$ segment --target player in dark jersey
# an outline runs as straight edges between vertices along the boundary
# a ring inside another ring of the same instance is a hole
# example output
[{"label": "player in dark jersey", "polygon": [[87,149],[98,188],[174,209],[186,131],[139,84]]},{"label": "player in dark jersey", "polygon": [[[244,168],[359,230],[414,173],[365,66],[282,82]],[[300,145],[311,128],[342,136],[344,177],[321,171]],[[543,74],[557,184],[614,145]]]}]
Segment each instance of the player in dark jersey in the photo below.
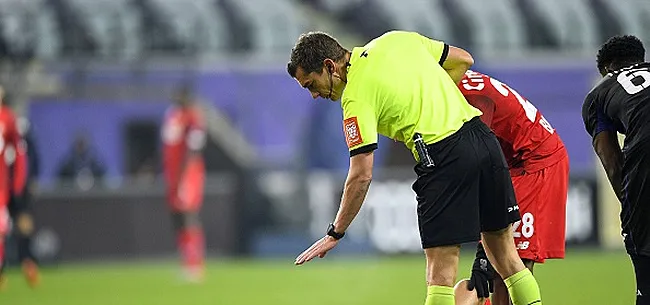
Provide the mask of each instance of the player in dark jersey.
[{"label": "player in dark jersey", "polygon": [[[597,65],[600,72],[604,77],[591,91],[585,99],[582,110],[583,119],[587,132],[592,136],[594,149],[601,161],[611,184],[622,205],[621,217],[623,237],[626,249],[631,258],[635,270],[637,286],[637,305],[650,303],[650,203],[650,182],[648,178],[650,174],[650,88],[650,63],[644,62],[645,50],[643,44],[637,37],[627,35],[611,37],[600,49],[597,55]],[[623,150],[619,145],[617,132],[626,135]]]},{"label": "player in dark jersey", "polygon": [[[468,102],[482,112],[481,119],[496,135],[508,165],[522,220],[513,225],[513,235],[519,256],[532,273],[535,263],[543,263],[547,259],[563,258],[565,254],[565,226],[569,171],[569,159],[564,144],[555,130],[536,107],[514,89],[490,76],[469,70],[462,79],[458,86]],[[478,245],[476,258],[470,279],[461,281],[456,286],[456,305],[487,303],[481,298],[488,298],[491,286],[495,290],[492,299],[494,305],[510,305],[507,288],[501,279],[492,270],[482,245]],[[467,290],[476,288],[476,293]]]}]

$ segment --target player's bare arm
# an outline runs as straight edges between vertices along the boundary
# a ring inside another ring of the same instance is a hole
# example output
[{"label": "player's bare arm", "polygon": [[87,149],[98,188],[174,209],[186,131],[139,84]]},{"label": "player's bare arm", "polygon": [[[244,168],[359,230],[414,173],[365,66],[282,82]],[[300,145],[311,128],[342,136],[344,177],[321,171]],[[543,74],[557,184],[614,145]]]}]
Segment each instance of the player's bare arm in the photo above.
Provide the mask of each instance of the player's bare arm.
[{"label": "player's bare arm", "polygon": [[465,50],[457,47],[449,46],[449,51],[445,60],[442,65],[443,69],[445,69],[455,83],[459,83],[469,68],[474,64],[474,60],[471,54]]},{"label": "player's bare arm", "polygon": [[623,155],[618,140],[617,133],[614,131],[602,131],[595,136],[593,142],[593,146],[605,170],[609,180],[617,197],[622,201],[622,175]]},{"label": "player's bare arm", "polygon": [[[334,222],[334,232],[340,234],[344,233],[358,213],[366,196],[372,177],[372,172],[374,157],[374,152],[368,152],[355,155],[350,158],[350,166],[343,193],[340,206]],[[328,251],[335,247],[338,243],[337,239],[331,236],[327,235],[316,242],[296,258],[295,264],[300,265],[311,260],[316,257],[324,257]]]}]

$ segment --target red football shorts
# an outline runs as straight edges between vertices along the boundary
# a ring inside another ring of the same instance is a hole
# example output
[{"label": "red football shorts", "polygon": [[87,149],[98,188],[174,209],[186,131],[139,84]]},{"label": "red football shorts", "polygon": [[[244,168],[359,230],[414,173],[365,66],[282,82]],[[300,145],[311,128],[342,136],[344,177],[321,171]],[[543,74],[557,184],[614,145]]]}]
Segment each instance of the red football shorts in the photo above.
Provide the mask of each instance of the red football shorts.
[{"label": "red football shorts", "polygon": [[178,189],[178,197],[170,199],[170,206],[173,212],[197,212],[201,207],[203,199],[203,194],[205,179],[205,175],[203,162],[197,160],[197,162],[188,162],[184,172],[181,177]]},{"label": "red football shorts", "polygon": [[564,258],[565,254],[566,211],[569,177],[569,162],[568,156],[553,165],[536,172],[519,176],[513,176],[512,180],[522,219],[513,225],[515,245],[521,258],[532,260],[539,263],[543,263],[545,259]]}]

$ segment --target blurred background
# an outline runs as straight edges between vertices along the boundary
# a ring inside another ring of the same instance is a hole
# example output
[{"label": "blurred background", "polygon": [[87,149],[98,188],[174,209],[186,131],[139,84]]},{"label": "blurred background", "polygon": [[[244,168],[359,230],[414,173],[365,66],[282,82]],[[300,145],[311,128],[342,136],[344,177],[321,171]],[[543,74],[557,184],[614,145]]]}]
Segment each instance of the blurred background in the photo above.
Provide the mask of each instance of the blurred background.
[{"label": "blurred background", "polygon": [[[21,280],[11,240],[8,245],[10,285],[0,296],[1,304],[86,304],[91,297],[96,304],[251,304],[263,302],[269,304],[421,304],[424,299],[424,265],[416,226],[414,194],[411,189],[413,159],[402,145],[382,137],[376,156],[376,174],[363,210],[338,249],[322,262],[298,268],[292,266],[293,258],[324,233],[337,208],[349,160],[341,126],[342,116],[339,104],[313,99],[284,71],[291,48],[300,34],[314,29],[329,32],[349,49],[393,29],[411,30],[469,50],[475,57],[475,70],[486,73],[510,85],[536,105],[564,140],[571,160],[571,181],[567,209],[567,258],[538,267],[543,296],[552,304],[632,304],[634,297],[633,274],[620,238],[619,208],[584,131],[581,116],[582,99],[599,78],[595,65],[595,52],[606,39],[615,34],[633,34],[650,43],[650,0],[201,0],[0,0],[0,82],[10,94],[7,101],[21,118],[32,141],[38,169],[30,181],[36,230],[32,248],[44,269],[42,286],[31,292]],[[205,284],[187,287],[177,282],[175,242],[166,202],[162,174],[160,126],[175,89],[186,84],[200,102],[207,122],[207,146],[204,153],[208,173],[202,214],[210,263]],[[582,293],[574,293],[574,282],[586,278],[594,279]],[[472,253],[471,246],[463,260],[460,275],[467,275]],[[321,293],[328,286],[332,293]]]}]

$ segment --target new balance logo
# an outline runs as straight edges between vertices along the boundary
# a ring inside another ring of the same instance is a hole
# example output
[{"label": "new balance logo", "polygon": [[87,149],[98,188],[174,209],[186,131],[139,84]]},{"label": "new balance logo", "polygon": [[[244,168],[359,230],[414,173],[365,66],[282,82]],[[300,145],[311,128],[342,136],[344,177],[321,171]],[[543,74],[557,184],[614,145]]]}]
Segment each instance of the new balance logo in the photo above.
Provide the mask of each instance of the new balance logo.
[{"label": "new balance logo", "polygon": [[635,295],[639,296],[643,296],[640,290],[638,288],[637,290],[637,294]]},{"label": "new balance logo", "polygon": [[364,50],[360,55],[360,57],[366,57],[367,59],[368,55],[367,50]]}]

